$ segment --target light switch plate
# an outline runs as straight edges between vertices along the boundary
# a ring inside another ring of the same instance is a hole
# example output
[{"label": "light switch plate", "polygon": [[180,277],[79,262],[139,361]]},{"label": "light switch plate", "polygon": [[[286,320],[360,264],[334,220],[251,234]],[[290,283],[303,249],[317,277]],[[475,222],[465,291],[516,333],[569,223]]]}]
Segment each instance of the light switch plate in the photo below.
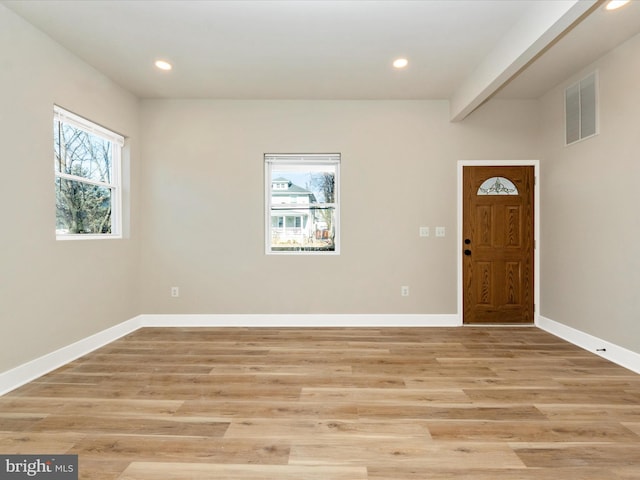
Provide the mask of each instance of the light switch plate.
[{"label": "light switch plate", "polygon": [[419,236],[422,237],[429,237],[430,231],[429,227],[428,226],[426,227],[420,227],[419,230]]},{"label": "light switch plate", "polygon": [[445,227],[435,227],[435,233],[436,237],[444,237],[445,235]]}]

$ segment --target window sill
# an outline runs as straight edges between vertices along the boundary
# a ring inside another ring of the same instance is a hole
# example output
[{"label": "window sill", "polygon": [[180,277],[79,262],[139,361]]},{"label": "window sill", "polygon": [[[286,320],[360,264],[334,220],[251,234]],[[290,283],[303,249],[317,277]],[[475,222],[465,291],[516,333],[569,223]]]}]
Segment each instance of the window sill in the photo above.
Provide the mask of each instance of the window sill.
[{"label": "window sill", "polygon": [[88,240],[118,240],[123,238],[123,235],[106,235],[84,234],[78,234],[74,235],[56,235],[56,241],[65,241]]}]

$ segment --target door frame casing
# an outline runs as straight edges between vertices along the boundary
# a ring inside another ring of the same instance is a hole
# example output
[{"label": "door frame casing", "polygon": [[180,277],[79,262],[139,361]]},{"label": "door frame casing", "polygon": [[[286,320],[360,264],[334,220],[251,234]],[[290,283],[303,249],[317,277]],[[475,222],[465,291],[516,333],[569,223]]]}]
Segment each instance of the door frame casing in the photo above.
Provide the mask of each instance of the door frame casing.
[{"label": "door frame casing", "polygon": [[463,167],[472,166],[493,166],[497,167],[516,166],[533,166],[535,179],[534,186],[534,283],[534,305],[533,324],[538,326],[540,307],[540,243],[539,239],[540,225],[540,177],[539,173],[540,167],[540,160],[458,160],[457,165],[457,236],[457,283],[458,287],[457,297],[459,324],[463,326],[472,326],[464,324],[464,312],[463,303],[464,299],[463,266]]}]

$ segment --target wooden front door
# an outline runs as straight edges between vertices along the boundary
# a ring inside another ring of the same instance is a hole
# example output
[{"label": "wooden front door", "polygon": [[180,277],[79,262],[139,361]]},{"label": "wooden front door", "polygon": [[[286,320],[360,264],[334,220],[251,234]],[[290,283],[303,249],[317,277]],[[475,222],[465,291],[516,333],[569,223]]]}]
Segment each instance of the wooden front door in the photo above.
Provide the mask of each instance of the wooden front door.
[{"label": "wooden front door", "polygon": [[464,166],[463,171],[463,275],[463,324],[532,324],[534,319],[534,166]]}]

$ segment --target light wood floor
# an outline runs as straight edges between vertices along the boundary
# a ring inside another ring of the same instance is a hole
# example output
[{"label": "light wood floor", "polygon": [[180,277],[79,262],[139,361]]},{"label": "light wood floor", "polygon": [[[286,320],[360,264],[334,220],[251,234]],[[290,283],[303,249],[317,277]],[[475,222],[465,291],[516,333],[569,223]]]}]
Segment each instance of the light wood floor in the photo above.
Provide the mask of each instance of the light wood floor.
[{"label": "light wood floor", "polygon": [[450,479],[497,480],[627,480],[640,478],[640,376],[534,328],[393,328],[270,329],[144,328],[0,398],[0,453],[79,454],[80,479],[160,480],[213,479],[255,480],[439,480]]}]

